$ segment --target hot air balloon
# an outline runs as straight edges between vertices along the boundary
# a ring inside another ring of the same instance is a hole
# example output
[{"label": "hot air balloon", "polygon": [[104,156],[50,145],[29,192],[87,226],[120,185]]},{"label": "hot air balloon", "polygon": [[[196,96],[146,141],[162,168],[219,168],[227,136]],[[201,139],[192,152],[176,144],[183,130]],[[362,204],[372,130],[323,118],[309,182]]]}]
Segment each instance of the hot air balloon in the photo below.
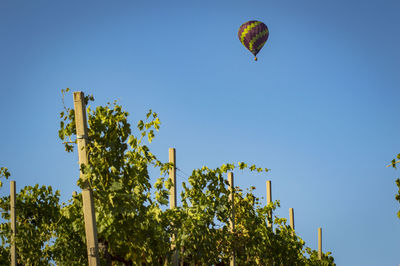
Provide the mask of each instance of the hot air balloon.
[{"label": "hot air balloon", "polygon": [[269,33],[268,27],[262,22],[253,20],[245,23],[241,25],[239,29],[238,34],[239,39],[244,46],[255,56],[255,61],[258,61],[256,56],[262,48],[268,39]]}]

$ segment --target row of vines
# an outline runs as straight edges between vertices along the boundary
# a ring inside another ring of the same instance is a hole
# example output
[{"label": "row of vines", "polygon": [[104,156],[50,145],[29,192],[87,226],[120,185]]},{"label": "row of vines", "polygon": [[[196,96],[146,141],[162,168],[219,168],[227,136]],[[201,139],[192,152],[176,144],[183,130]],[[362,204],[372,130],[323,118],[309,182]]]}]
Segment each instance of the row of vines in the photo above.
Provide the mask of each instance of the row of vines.
[{"label": "row of vines", "polygon": [[[181,205],[169,210],[169,190],[173,184],[167,175],[172,164],[160,161],[150,150],[149,146],[160,126],[158,115],[150,110],[144,119],[138,122],[134,129],[128,121],[128,113],[115,102],[94,108],[87,106],[89,163],[82,170],[90,182],[94,201],[101,265],[169,265],[173,254],[178,251],[181,265],[228,265],[233,251],[238,265],[314,265],[334,265],[334,260],[330,253],[323,253],[319,260],[317,251],[307,247],[304,242],[286,223],[286,219],[269,216],[279,205],[279,200],[263,206],[253,192],[254,186],[245,191],[236,186],[234,196],[234,209],[229,198],[230,192],[226,176],[228,172],[253,171],[260,172],[269,170],[245,163],[223,165],[214,169],[203,167],[192,171],[186,182],[182,182]],[[60,192],[53,190],[51,186],[36,185],[23,187],[16,195],[17,225],[15,241],[18,265],[88,265],[81,194],[76,194],[67,202],[60,202]],[[10,224],[10,196],[0,197],[0,209],[2,220],[0,227],[0,265],[8,265],[10,261],[11,229]],[[64,105],[60,118],[59,136],[67,152],[74,152],[76,140],[75,115],[74,110]],[[0,173],[0,187],[10,176],[9,170],[3,166]],[[155,167],[161,172],[155,183],[151,184],[150,171]],[[234,211],[235,230],[230,230],[230,220]],[[94,100],[93,96],[85,96],[86,104]],[[77,178],[77,185],[83,187],[82,179]],[[62,90],[64,96],[69,90]],[[266,226],[269,221],[273,226]]]}]

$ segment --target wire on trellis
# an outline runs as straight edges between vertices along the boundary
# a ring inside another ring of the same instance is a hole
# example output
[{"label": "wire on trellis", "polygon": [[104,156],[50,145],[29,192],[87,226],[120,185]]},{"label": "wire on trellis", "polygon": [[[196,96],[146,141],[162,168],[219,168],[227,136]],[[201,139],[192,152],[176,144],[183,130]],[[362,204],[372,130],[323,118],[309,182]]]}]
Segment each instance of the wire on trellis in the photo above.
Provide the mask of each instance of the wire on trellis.
[{"label": "wire on trellis", "polygon": [[180,168],[176,167],[176,169],[185,175],[189,177],[192,176],[188,174],[181,170]]},{"label": "wire on trellis", "polygon": [[188,182],[189,183],[188,179],[184,176],[181,174],[177,173],[177,177],[181,178]]}]

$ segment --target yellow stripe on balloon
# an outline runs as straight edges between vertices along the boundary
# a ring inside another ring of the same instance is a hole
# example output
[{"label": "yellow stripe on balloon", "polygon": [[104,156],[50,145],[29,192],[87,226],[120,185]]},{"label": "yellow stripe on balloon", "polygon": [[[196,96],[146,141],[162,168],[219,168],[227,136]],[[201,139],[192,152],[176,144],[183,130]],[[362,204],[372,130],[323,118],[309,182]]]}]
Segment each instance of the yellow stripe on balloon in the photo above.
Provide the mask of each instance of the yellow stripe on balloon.
[{"label": "yellow stripe on balloon", "polygon": [[255,21],[257,22],[252,23],[244,29],[244,30],[241,35],[241,41],[243,45],[244,43],[243,44],[245,36],[251,29],[252,29],[258,25],[262,23],[259,21]]},{"label": "yellow stripe on balloon", "polygon": [[253,46],[256,41],[260,38],[266,35],[267,35],[268,31],[268,29],[267,29],[263,31],[258,34],[250,41],[249,46],[249,50],[252,51],[253,51]]}]

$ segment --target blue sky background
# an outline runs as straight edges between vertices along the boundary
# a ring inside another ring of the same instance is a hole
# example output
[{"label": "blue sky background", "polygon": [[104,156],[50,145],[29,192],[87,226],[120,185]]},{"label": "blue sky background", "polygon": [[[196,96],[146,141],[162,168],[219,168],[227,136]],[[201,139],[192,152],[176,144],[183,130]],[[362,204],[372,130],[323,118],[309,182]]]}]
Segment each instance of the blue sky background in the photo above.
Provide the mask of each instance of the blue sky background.
[{"label": "blue sky background", "polygon": [[[96,105],[117,99],[130,114],[132,125],[141,119],[149,108],[159,113],[162,124],[161,131],[150,147],[161,160],[168,160],[168,147],[176,147],[178,167],[187,173],[204,165],[215,167],[227,162],[245,161],[273,169],[270,173],[259,175],[235,174],[235,183],[244,188],[254,185],[258,196],[265,196],[265,180],[272,180],[273,198],[282,201],[278,216],[288,217],[288,208],[294,207],[296,230],[311,248],[317,249],[317,227],[323,227],[323,250],[333,252],[337,265],[398,265],[400,261],[400,220],[395,216],[400,204],[394,200],[396,189],[394,181],[400,172],[385,167],[400,150],[399,91],[400,1],[294,1],[41,1],[0,0],[0,166],[8,166],[19,188],[37,183],[49,185],[61,190],[63,200],[67,200],[76,186],[78,173],[77,154],[66,154],[58,137],[59,113],[62,108],[60,89],[68,88],[95,95]],[[237,30],[241,24],[252,19],[264,21],[270,29],[269,40],[260,53],[258,63],[237,39]],[[9,192],[7,185],[0,192],[1,196]],[[71,94],[66,103],[72,107]]]}]

